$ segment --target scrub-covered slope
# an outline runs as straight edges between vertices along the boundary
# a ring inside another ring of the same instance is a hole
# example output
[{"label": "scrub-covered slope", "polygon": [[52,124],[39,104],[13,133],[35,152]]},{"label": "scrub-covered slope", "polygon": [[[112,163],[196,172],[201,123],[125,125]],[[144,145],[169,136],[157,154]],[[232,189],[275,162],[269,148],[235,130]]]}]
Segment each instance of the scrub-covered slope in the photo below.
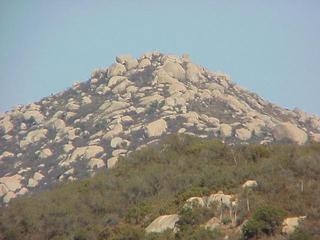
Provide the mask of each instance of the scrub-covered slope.
[{"label": "scrub-covered slope", "polygon": [[[308,235],[313,235],[315,240],[320,238],[320,208],[319,204],[320,194],[320,144],[307,144],[302,146],[273,144],[269,145],[245,145],[231,146],[212,139],[203,139],[185,135],[171,135],[161,140],[161,144],[154,144],[121,158],[115,168],[102,170],[96,176],[76,181],[61,183],[51,190],[24,196],[12,200],[8,206],[0,208],[0,240],[36,240],[40,239],[79,240],[201,240],[222,239],[239,240],[241,235],[246,239],[283,240],[312,240]],[[298,232],[294,232],[294,227],[298,227]]]}]

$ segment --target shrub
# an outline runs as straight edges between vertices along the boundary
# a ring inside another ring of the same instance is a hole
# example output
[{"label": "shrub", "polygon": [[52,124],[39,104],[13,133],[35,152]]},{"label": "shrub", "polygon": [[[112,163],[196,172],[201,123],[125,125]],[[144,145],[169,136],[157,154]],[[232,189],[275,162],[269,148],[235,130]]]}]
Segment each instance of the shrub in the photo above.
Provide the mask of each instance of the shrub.
[{"label": "shrub", "polygon": [[177,223],[178,226],[181,231],[183,231],[189,226],[197,226],[204,223],[210,219],[214,214],[213,209],[211,209],[200,207],[195,207],[189,208],[182,208],[179,212],[180,219]]},{"label": "shrub", "polygon": [[106,228],[99,236],[99,240],[142,240],[145,234],[143,229],[139,227],[125,224],[122,224],[112,229]]},{"label": "shrub", "polygon": [[160,102],[156,100],[157,101],[153,101],[148,107],[145,112],[149,115],[155,113],[156,111],[164,106],[165,102],[163,101]]},{"label": "shrub", "polygon": [[265,205],[257,208],[250,219],[246,222],[242,228],[242,231],[245,239],[249,239],[256,236],[263,234],[269,235],[274,234],[277,229],[277,227],[281,225],[284,214],[285,214],[283,210],[271,205]]},{"label": "shrub", "polygon": [[293,233],[289,235],[288,240],[310,240],[312,239],[311,234],[307,231],[300,228],[297,228]]},{"label": "shrub", "polygon": [[202,227],[199,227],[195,228],[188,228],[184,230],[177,233],[176,235],[176,239],[179,240],[216,240],[223,239],[221,233],[216,230],[213,231],[205,229]]},{"label": "shrub", "polygon": [[207,196],[210,192],[210,190],[206,187],[192,186],[194,187],[191,187],[179,192],[176,196],[175,202],[178,204],[182,204],[183,203],[188,199],[192,197],[198,197]]},{"label": "shrub", "polygon": [[165,231],[161,233],[150,233],[145,236],[145,240],[173,240],[177,239],[175,238],[175,234],[171,229],[166,231]]},{"label": "shrub", "polygon": [[144,203],[142,203],[135,206],[133,206],[129,208],[128,209],[125,217],[127,222],[130,223],[136,224],[141,223],[141,222],[145,217],[150,210],[150,206]]}]

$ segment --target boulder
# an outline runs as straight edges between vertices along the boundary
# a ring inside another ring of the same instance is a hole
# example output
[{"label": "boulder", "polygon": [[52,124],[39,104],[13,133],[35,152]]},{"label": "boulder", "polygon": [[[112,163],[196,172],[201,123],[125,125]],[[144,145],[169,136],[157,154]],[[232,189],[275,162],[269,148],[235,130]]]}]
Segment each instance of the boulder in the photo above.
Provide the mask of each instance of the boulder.
[{"label": "boulder", "polygon": [[68,159],[60,164],[59,165],[65,166],[69,166],[72,162],[76,161],[78,158],[85,159],[90,159],[96,157],[104,152],[104,149],[100,146],[93,145],[91,146],[87,146],[76,148]]},{"label": "boulder", "polygon": [[33,176],[33,179],[37,181],[39,181],[43,179],[44,177],[44,175],[39,172],[35,172]]},{"label": "boulder", "polygon": [[27,187],[32,188],[36,187],[39,183],[38,181],[32,178],[29,178]]},{"label": "boulder", "polygon": [[141,59],[139,63],[138,68],[144,68],[151,65],[151,61],[149,59],[145,58],[143,59]]},{"label": "boulder", "polygon": [[171,54],[167,54],[163,55],[161,59],[161,63],[164,64],[168,62],[179,63],[181,63],[181,61],[179,57],[175,55]]},{"label": "boulder", "polygon": [[170,76],[176,79],[180,80],[184,80],[185,78],[185,71],[181,65],[179,63],[175,62],[168,61],[164,64],[163,68],[169,75]]},{"label": "boulder", "polygon": [[123,149],[117,149],[112,151],[112,155],[113,157],[117,157],[121,155],[125,155],[123,154],[127,153],[127,150]]},{"label": "boulder", "polygon": [[1,183],[0,184],[0,199],[2,197],[9,192],[9,189],[7,188],[5,184]]},{"label": "boulder", "polygon": [[128,143],[129,142],[119,137],[116,137],[112,139],[110,143],[110,146],[113,148],[119,148],[127,146]]},{"label": "boulder", "polygon": [[[22,176],[17,174],[16,175],[8,176],[7,176],[0,178],[0,184],[2,184],[2,186],[5,186],[7,191],[11,191],[14,192],[19,189],[21,188],[21,184]],[[2,190],[4,189],[3,187]]]},{"label": "boulder", "polygon": [[73,147],[72,143],[67,143],[69,144],[65,144],[63,147],[64,152],[67,153],[68,153],[74,149],[74,145]]},{"label": "boulder", "polygon": [[187,89],[185,85],[181,82],[177,81],[179,80],[175,80],[171,82],[168,86],[168,91],[170,95],[172,95],[176,93],[182,92],[183,93],[187,91]]},{"label": "boulder", "polygon": [[127,60],[125,64],[126,68],[128,71],[135,68],[139,65],[139,61],[138,63],[137,59],[131,59]]},{"label": "boulder", "polygon": [[220,125],[220,123],[219,119],[212,117],[210,117],[204,114],[201,114],[200,119],[201,120],[205,122],[209,125],[216,127]]},{"label": "boulder", "polygon": [[276,141],[289,141],[289,142],[301,145],[305,143],[308,139],[308,137],[306,133],[302,130],[296,126],[288,122],[284,123],[281,123],[275,126],[272,130],[273,137],[274,137]]},{"label": "boulder", "polygon": [[211,231],[215,230],[221,226],[221,222],[220,221],[217,217],[214,217],[212,218],[206,222],[206,225],[205,223],[204,228]]},{"label": "boulder", "polygon": [[110,169],[115,167],[115,166],[118,161],[118,157],[112,157],[108,159],[107,162],[107,168],[111,168]]},{"label": "boulder", "polygon": [[41,112],[33,110],[29,111],[25,111],[27,112],[23,113],[23,117],[25,121],[28,121],[33,120],[38,124],[43,122],[45,118],[44,117]]},{"label": "boulder", "polygon": [[191,208],[196,206],[199,207],[205,207],[206,205],[206,204],[203,198],[199,197],[192,197],[188,199],[187,198],[185,205],[184,203],[184,207],[189,207]]},{"label": "boulder", "polygon": [[228,125],[230,124],[224,124],[224,123],[220,125],[220,134],[222,138],[226,138],[231,136],[232,134],[232,126]]},{"label": "boulder", "polygon": [[164,133],[165,133],[167,128],[167,124],[165,120],[163,119],[159,119],[157,120],[152,122],[148,124],[147,125],[145,129],[146,135],[149,137],[156,137],[160,136]]},{"label": "boulder", "polygon": [[166,215],[160,216],[157,218],[145,229],[146,233],[150,233],[154,232],[155,233],[159,233],[163,232],[167,230],[172,230],[174,229],[176,224],[179,220],[179,216],[176,214],[172,214],[174,215]]},{"label": "boulder", "polygon": [[131,105],[130,104],[125,102],[117,101],[110,101],[112,102],[107,102],[103,104],[99,107],[99,111],[100,110],[107,114],[107,113],[111,113],[115,111],[127,108]]},{"label": "boulder", "polygon": [[200,67],[192,63],[188,63],[187,65],[186,76],[187,79],[192,82],[195,83],[199,82],[200,80],[204,78],[202,74],[202,71]]},{"label": "boulder", "polygon": [[112,88],[118,84],[125,80],[128,80],[128,78],[123,76],[114,76],[110,78],[107,85],[110,88]]},{"label": "boulder", "polygon": [[320,130],[320,118],[318,117],[311,117],[309,120],[310,126],[315,129],[318,130]]},{"label": "boulder", "polygon": [[10,117],[9,116],[5,116],[1,121],[0,119],[0,130],[5,134],[6,134],[12,131],[14,127],[14,126],[10,120]]},{"label": "boulder", "polygon": [[79,105],[74,102],[70,102],[65,106],[67,110],[72,112],[76,111],[81,107]]},{"label": "boulder", "polygon": [[101,168],[105,166],[105,164],[103,160],[99,158],[93,158],[91,159],[90,159],[88,163],[88,167],[91,169],[97,168]]},{"label": "boulder", "polygon": [[121,117],[121,121],[125,124],[130,124],[134,122],[134,121],[131,116],[127,116],[129,115]]},{"label": "boulder", "polygon": [[20,125],[20,130],[26,130],[27,129],[27,125],[26,124],[22,122]]},{"label": "boulder", "polygon": [[158,102],[162,102],[160,101],[164,100],[164,97],[158,94],[159,93],[155,93],[149,96],[146,96],[141,98],[139,103],[143,106],[147,106],[156,101]]},{"label": "boulder", "polygon": [[124,75],[124,74],[126,71],[126,69],[124,65],[117,63],[115,63],[111,65],[108,69],[108,77],[119,76]]},{"label": "boulder", "polygon": [[245,124],[245,127],[251,131],[254,135],[260,137],[262,134],[262,128],[266,126],[266,124],[263,120],[259,119],[252,119],[251,121]]},{"label": "boulder", "polygon": [[13,192],[8,192],[3,198],[3,203],[8,204],[11,200],[12,199],[16,197],[16,194]]},{"label": "boulder", "polygon": [[242,188],[254,188],[258,186],[258,184],[256,180],[247,180],[242,186]]},{"label": "boulder", "polygon": [[47,129],[35,129],[37,130],[30,131],[24,139],[20,141],[20,147],[23,148],[24,148],[29,145],[32,144],[36,143],[46,138],[46,135],[48,131]]},{"label": "boulder", "polygon": [[235,135],[239,140],[246,141],[250,139],[252,135],[250,130],[249,130],[245,128],[239,128],[241,129],[236,129],[235,131]]},{"label": "boulder", "polygon": [[185,119],[186,121],[186,122],[195,124],[198,123],[199,123],[199,116],[197,112],[192,112],[192,111],[181,115],[181,117]]},{"label": "boulder", "polygon": [[318,142],[320,143],[320,133],[311,133],[311,137],[313,141]]},{"label": "boulder", "polygon": [[51,155],[52,157],[52,151],[48,148],[44,148],[46,149],[42,149],[39,155],[39,158],[42,159],[46,159],[50,157]]},{"label": "boulder", "polygon": [[116,56],[116,61],[121,64],[124,64],[129,61],[133,59],[133,57],[129,54],[121,54],[123,55]]},{"label": "boulder", "polygon": [[14,158],[15,154],[14,156],[14,153],[8,151],[4,151],[0,156],[0,161],[7,159]]},{"label": "boulder", "polygon": [[215,204],[215,203],[219,205],[219,206],[224,205],[228,207],[232,207],[232,200],[234,197],[233,195],[229,195],[225,194],[221,191],[219,191],[219,192],[215,194],[211,194],[208,198],[207,203],[209,207],[211,204]]},{"label": "boulder", "polygon": [[117,125],[113,125],[109,131],[102,137],[105,140],[109,140],[122,133],[123,131],[123,126],[120,124],[115,124]]},{"label": "boulder", "polygon": [[47,125],[49,126],[47,127],[50,127],[58,131],[65,128],[66,126],[65,122],[61,119],[54,118],[50,120]]},{"label": "boulder", "polygon": [[27,193],[28,193],[28,189],[24,187],[20,189],[18,193],[17,191],[17,195],[23,195]]},{"label": "boulder", "polygon": [[81,101],[83,105],[87,105],[92,103],[92,101],[90,97],[91,96],[83,96],[82,99],[82,101]]},{"label": "boulder", "polygon": [[132,85],[132,82],[128,80],[124,80],[113,88],[112,91],[115,94],[120,94],[126,92],[126,88],[131,85]]},{"label": "boulder", "polygon": [[282,226],[282,233],[287,234],[292,234],[299,225],[305,220],[306,216],[301,216],[299,217],[293,217],[287,218],[283,221]]}]

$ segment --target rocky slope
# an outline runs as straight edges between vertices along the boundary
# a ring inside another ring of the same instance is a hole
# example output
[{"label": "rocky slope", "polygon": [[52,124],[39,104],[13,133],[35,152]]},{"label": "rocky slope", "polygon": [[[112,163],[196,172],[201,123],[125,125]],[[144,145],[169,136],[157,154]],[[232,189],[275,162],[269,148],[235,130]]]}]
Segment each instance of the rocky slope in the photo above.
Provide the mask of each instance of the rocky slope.
[{"label": "rocky slope", "polygon": [[186,54],[180,57],[153,52],[144,54],[137,60],[128,55],[116,56],[116,62],[107,68],[95,70],[87,82],[77,83],[63,92],[45,98],[36,103],[24,106],[18,106],[10,111],[0,115],[0,198],[5,204],[17,196],[47,188],[60,181],[78,179],[94,173],[97,169],[104,167],[112,168],[120,157],[131,151],[153,142],[170,133],[182,133],[196,135],[202,137],[217,137],[230,144],[254,142],[264,144],[279,141],[303,144],[311,140],[320,141],[320,117],[297,110],[290,110],[279,107],[244,89],[231,81],[228,75],[218,72],[213,72],[191,62]]}]

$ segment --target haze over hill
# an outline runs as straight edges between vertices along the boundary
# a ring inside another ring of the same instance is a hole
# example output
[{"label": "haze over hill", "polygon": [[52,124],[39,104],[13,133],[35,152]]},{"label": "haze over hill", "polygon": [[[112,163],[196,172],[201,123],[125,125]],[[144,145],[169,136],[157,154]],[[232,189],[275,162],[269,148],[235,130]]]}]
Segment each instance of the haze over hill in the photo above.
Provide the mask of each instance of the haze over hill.
[{"label": "haze over hill", "polygon": [[202,138],[218,138],[228,144],[244,144],[253,143],[266,144],[274,142],[287,142],[301,145],[311,141],[320,141],[320,117],[299,110],[289,110],[275,105],[248,91],[231,81],[230,76],[224,73],[212,71],[193,63],[186,54],[178,56],[156,52],[147,52],[137,59],[126,54],[116,57],[116,62],[108,67],[94,70],[89,81],[76,84],[60,93],[46,97],[35,103],[24,106],[19,106],[0,116],[0,196],[5,204],[17,196],[48,188],[62,181],[79,179],[93,174],[98,169],[103,167],[112,168],[117,164],[118,158],[144,146],[158,141],[170,133],[181,133],[198,136]]}]

